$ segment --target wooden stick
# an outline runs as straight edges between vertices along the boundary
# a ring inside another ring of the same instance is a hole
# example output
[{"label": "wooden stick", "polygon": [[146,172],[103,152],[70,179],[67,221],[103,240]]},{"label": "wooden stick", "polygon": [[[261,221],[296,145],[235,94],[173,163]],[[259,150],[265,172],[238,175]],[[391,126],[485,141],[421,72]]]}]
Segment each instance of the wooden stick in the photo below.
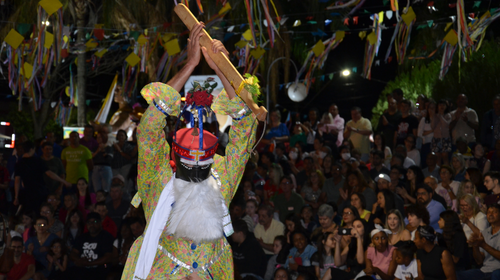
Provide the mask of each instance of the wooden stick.
[{"label": "wooden stick", "polygon": [[[244,82],[244,79],[222,51],[215,54],[211,51],[207,51],[211,58],[219,68],[224,75],[232,84],[236,91],[239,88],[240,84]],[[246,104],[260,121],[266,121],[267,111],[263,106],[259,107],[254,101],[251,94],[244,88],[240,91],[239,95]],[[193,26],[199,23],[199,22],[185,5],[181,4],[177,4],[174,10],[189,30],[193,29]],[[202,31],[204,35],[200,39],[200,45],[205,47],[207,50],[211,50],[212,39],[204,28]]]}]

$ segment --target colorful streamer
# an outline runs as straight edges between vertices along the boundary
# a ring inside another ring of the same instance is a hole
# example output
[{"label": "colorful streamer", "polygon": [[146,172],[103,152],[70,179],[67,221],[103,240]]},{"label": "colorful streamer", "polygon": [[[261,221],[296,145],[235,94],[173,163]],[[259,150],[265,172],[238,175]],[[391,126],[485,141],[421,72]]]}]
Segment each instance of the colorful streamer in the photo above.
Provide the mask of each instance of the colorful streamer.
[{"label": "colorful streamer", "polygon": [[458,46],[458,43],[454,46],[445,41],[444,44],[444,52],[442,60],[440,72],[439,77],[440,80],[443,80],[444,77],[448,71],[450,66],[451,66],[453,58],[453,56]]},{"label": "colorful streamer", "polygon": [[[371,70],[373,63],[375,57],[378,53],[381,42],[381,38],[382,28],[381,24],[379,22],[379,14],[373,14],[373,33],[367,36],[365,48],[365,55],[364,59],[363,72],[362,76],[367,79],[371,80]],[[374,36],[372,40],[374,40],[373,45],[370,41],[370,36]]]}]

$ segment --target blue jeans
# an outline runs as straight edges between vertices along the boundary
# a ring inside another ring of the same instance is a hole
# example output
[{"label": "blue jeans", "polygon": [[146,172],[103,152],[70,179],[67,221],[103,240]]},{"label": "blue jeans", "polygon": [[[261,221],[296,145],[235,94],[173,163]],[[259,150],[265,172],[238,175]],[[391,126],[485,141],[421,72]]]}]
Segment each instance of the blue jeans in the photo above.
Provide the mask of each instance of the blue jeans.
[{"label": "blue jeans", "polygon": [[[472,280],[470,279],[479,280],[486,280],[493,279],[492,277],[492,273],[485,273],[483,272],[479,269],[470,269],[472,270],[461,271],[456,273],[457,279],[458,280]],[[493,272],[498,274],[498,270]]]},{"label": "blue jeans", "polygon": [[491,273],[491,280],[500,280],[500,269],[498,269],[494,271]]},{"label": "blue jeans", "polygon": [[92,179],[95,192],[102,190],[106,192],[109,192],[112,178],[112,170],[110,166],[102,165],[95,165],[93,170]]}]

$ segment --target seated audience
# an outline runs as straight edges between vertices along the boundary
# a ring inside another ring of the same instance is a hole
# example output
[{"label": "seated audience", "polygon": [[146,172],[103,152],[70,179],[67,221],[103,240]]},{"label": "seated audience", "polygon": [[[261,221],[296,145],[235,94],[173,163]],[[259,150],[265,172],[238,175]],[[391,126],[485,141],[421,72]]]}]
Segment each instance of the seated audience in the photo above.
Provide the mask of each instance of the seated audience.
[{"label": "seated audience", "polygon": [[79,210],[75,209],[69,213],[69,218],[65,225],[64,229],[64,233],[63,237],[64,243],[68,252],[71,252],[72,248],[75,246],[75,242],[77,238],[81,236],[84,232],[85,224],[82,213]]},{"label": "seated audience", "polygon": [[88,214],[86,224],[89,231],[78,238],[70,254],[70,258],[75,265],[69,272],[71,276],[69,279],[76,280],[92,279],[94,280],[106,279],[112,259],[113,243],[113,238],[111,234],[106,231],[102,230],[101,221],[101,216],[97,213],[93,212]]},{"label": "seated audience", "polygon": [[372,212],[369,222],[373,222],[374,224],[378,224],[382,225],[385,224],[386,218],[389,211],[396,209],[395,200],[395,196],[390,190],[385,189],[379,191],[377,195],[377,202],[373,205]]},{"label": "seated audience", "polygon": [[413,204],[416,203],[416,191],[417,187],[423,183],[425,178],[423,173],[419,167],[415,165],[411,165],[413,166],[408,167],[406,175],[407,175],[407,183],[405,188],[400,188],[396,189],[397,194],[404,198],[405,202]]},{"label": "seated audience", "polygon": [[94,210],[94,206],[96,202],[96,196],[95,194],[90,192],[88,184],[85,178],[79,178],[77,182],[77,190],[78,188],[77,195],[80,208],[81,207],[85,209],[87,214]]},{"label": "seated audience", "polygon": [[66,254],[65,247],[63,243],[62,239],[57,239],[52,242],[49,253],[48,252],[47,259],[49,264],[48,267],[49,275],[49,279],[61,280],[66,279],[66,270],[68,266],[68,255]]},{"label": "seated audience", "polygon": [[470,194],[465,194],[459,198],[460,217],[462,224],[464,232],[468,241],[475,230],[477,234],[478,233],[484,231],[488,227],[488,223],[486,215],[481,211],[475,197]]},{"label": "seated audience", "polygon": [[319,206],[326,202],[326,193],[321,189],[324,185],[325,179],[321,171],[317,170],[310,174],[308,182],[306,186],[302,187],[301,192],[302,197],[307,204],[313,208],[313,213],[317,213]]},{"label": "seated audience", "polygon": [[397,248],[396,251],[396,258],[397,268],[394,276],[396,280],[414,279],[418,279],[419,274],[418,273],[418,264],[416,258],[415,260],[415,255],[417,251],[417,247],[413,241],[401,241],[393,245]]},{"label": "seated audience", "polygon": [[335,164],[332,164],[331,172],[332,176],[331,178],[325,180],[325,182],[323,186],[323,192],[326,193],[327,198],[327,202],[331,202],[338,203],[340,196],[339,190],[344,186],[345,179],[342,175],[341,168],[342,170],[342,165],[338,163],[333,163]]},{"label": "seated audience", "polygon": [[280,187],[280,179],[284,176],[282,168],[279,164],[275,163],[272,163],[269,169],[269,180],[267,180],[263,188],[264,192],[264,201],[265,203],[269,203],[269,201],[273,201],[275,197],[279,194],[283,192],[283,191]]},{"label": "seated audience", "polygon": [[37,221],[34,226],[36,231],[36,236],[29,238],[25,244],[25,249],[27,253],[35,258],[37,264],[36,267],[36,274],[39,275],[35,277],[46,277],[50,274],[47,269],[48,265],[47,255],[49,251],[50,246],[54,240],[59,237],[55,234],[48,232],[48,220],[45,216],[41,216],[35,220]]},{"label": "seated audience", "polygon": [[[286,217],[291,213],[299,214],[301,210],[304,205],[304,201],[302,197],[293,190],[293,182],[291,176],[284,176],[280,182],[280,187],[283,191],[283,193],[277,195],[274,201],[274,206],[277,213],[278,211],[280,221],[284,222]],[[259,219],[260,221],[260,214]]]},{"label": "seated audience", "polygon": [[465,178],[466,168],[466,162],[463,156],[459,153],[455,153],[452,155],[451,164],[452,169],[453,167],[454,172],[452,175],[453,180],[458,182],[462,182]]},{"label": "seated audience", "polygon": [[416,138],[414,135],[410,134],[406,137],[404,144],[407,150],[407,156],[414,161],[416,166],[420,167],[421,157],[420,152],[416,147]]},{"label": "seated audience", "polygon": [[393,209],[388,212],[385,224],[385,228],[391,231],[389,234],[389,244],[394,246],[396,244],[400,241],[406,241],[411,239],[411,235],[409,231],[405,228],[404,221],[403,217],[401,213],[398,209]]},{"label": "seated audience", "polygon": [[259,224],[255,227],[254,234],[263,249],[266,255],[273,255],[273,246],[274,238],[280,235],[284,235],[285,229],[284,224],[272,218],[274,212],[272,207],[264,204],[260,206],[258,211],[259,217]]},{"label": "seated audience", "polygon": [[40,215],[46,217],[48,221],[47,228],[48,232],[56,234],[58,237],[62,237],[64,226],[64,224],[59,220],[54,217],[54,212],[51,205],[47,203],[43,203],[40,210]]},{"label": "seated audience", "polygon": [[372,150],[371,153],[371,164],[370,175],[372,179],[372,180],[376,180],[380,174],[389,174],[390,170],[386,168],[383,164],[384,164],[384,154],[382,151],[376,150]]},{"label": "seated audience", "polygon": [[334,219],[337,213],[337,209],[335,209],[330,205],[326,204],[322,204],[318,210],[318,216],[320,227],[313,231],[311,235],[311,241],[316,242],[320,236],[324,233],[329,232],[333,232],[337,229],[337,225],[334,221]]},{"label": "seated audience", "polygon": [[483,265],[480,269],[473,269],[459,272],[457,275],[457,280],[484,279],[488,279],[491,277],[492,280],[500,278],[500,236],[499,232],[500,228],[500,204],[493,204],[488,207],[487,218],[490,226],[479,234],[473,233],[468,241],[473,247],[473,256],[476,262]]},{"label": "seated audience", "polygon": [[121,226],[121,222],[130,210],[130,201],[123,197],[123,190],[121,185],[112,184],[110,190],[109,197],[110,195],[111,201],[107,203],[106,202],[106,206],[108,211],[107,215],[112,219],[117,227]]},{"label": "seated audience", "polygon": [[337,244],[334,237],[335,236],[333,232],[327,232],[322,234],[316,243],[317,247],[317,251],[312,257],[312,264],[315,268],[315,274],[318,279],[322,279],[328,269],[332,267],[334,268],[336,267],[334,257],[335,248]]},{"label": "seated audience", "polygon": [[293,247],[291,248],[286,261],[284,267],[296,272],[315,275],[315,269],[311,262],[311,256],[318,250],[313,246],[308,244],[309,241],[305,232],[301,231],[296,231],[292,233],[291,239]]},{"label": "seated audience", "polygon": [[427,209],[422,205],[414,204],[415,205],[410,205],[407,209],[406,214],[407,212],[407,228],[410,232],[411,236],[411,240],[414,240],[415,238],[416,229],[420,226],[422,226],[429,225],[430,221],[429,213]]},{"label": "seated audience", "polygon": [[22,237],[12,237],[10,249],[11,248],[13,252],[13,265],[6,275],[0,275],[0,279],[30,279],[34,277],[35,273],[35,261],[34,257],[30,254],[23,252],[24,247],[24,243]]},{"label": "seated audience", "polygon": [[101,218],[101,225],[103,230],[108,232],[109,233],[114,237],[112,238],[116,238],[117,234],[117,226],[113,220],[108,216],[108,212],[107,205],[103,202],[97,202],[95,206],[95,212],[99,214]]},{"label": "seated audience", "polygon": [[[292,213],[288,215],[285,221],[285,225],[286,227],[285,232],[285,236],[287,240],[287,243],[291,244],[291,234],[295,231],[305,231],[300,221],[300,219],[297,215]],[[306,236],[309,237],[309,234]]]},{"label": "seated audience", "polygon": [[242,277],[249,275],[256,275],[260,277],[264,276],[266,265],[266,259],[265,254],[262,248],[251,232],[249,232],[246,223],[241,220],[233,222],[234,233],[230,236],[234,244],[232,248],[233,250],[233,256],[235,268],[239,271]]},{"label": "seated audience", "polygon": [[302,208],[301,213],[301,224],[304,229],[310,234],[316,229],[318,225],[314,219],[313,212],[311,206],[307,205],[306,205]]},{"label": "seated audience", "polygon": [[427,185],[422,185],[417,188],[417,204],[425,206],[428,211],[430,218],[430,224],[427,225],[433,226],[434,230],[440,233],[442,232],[438,224],[439,218],[439,214],[446,209],[438,202],[432,199],[434,191]]},{"label": "seated audience", "polygon": [[497,204],[500,200],[500,173],[496,171],[490,171],[484,175],[484,185],[491,194],[485,197],[484,202],[485,205],[488,206],[493,204]]},{"label": "seated audience", "polygon": [[266,274],[265,272],[264,280],[272,280],[276,269],[282,265],[278,263],[277,258],[281,251],[285,246],[287,242],[284,236],[278,236],[274,238],[273,246],[273,250],[274,254],[269,260],[267,264]]},{"label": "seated audience", "polygon": [[[353,228],[351,232],[352,241],[342,249],[341,246],[335,246],[335,250],[334,261],[337,267],[337,268],[331,268],[325,272],[323,279],[325,280],[336,279],[347,280],[354,279],[355,276],[364,269],[365,257],[365,252],[371,242],[368,225],[364,219],[356,219],[353,224]],[[341,244],[342,235],[338,235],[338,231],[335,231],[335,237],[336,244]],[[338,268],[343,268],[345,264],[346,269],[342,270]]]},{"label": "seated audience", "polygon": [[350,197],[351,206],[353,206],[357,211],[359,215],[359,217],[367,221],[368,222],[370,218],[371,212],[367,210],[366,209],[366,201],[363,194],[357,193],[352,193]]},{"label": "seated audience", "polygon": [[437,164],[438,158],[436,154],[434,153],[429,153],[426,158],[426,163],[427,167],[422,170],[424,177],[427,177],[432,176],[440,180],[440,168]]},{"label": "seated audience", "polygon": [[440,214],[439,227],[443,230],[442,237],[439,241],[440,246],[448,249],[452,256],[453,261],[455,264],[456,270],[464,270],[470,268],[470,260],[467,248],[467,241],[466,237],[462,228],[460,219],[457,213],[452,210],[446,210]]},{"label": "seated audience", "polygon": [[364,274],[371,276],[371,275],[375,275],[380,278],[384,280],[393,280],[397,264],[394,249],[396,248],[388,244],[388,235],[392,232],[387,229],[383,229],[381,225],[375,224],[375,229],[371,231],[371,238],[373,246],[369,246],[365,254],[365,261],[366,267],[364,270]]},{"label": "seated audience", "polygon": [[419,277],[426,279],[440,279],[445,280],[452,279],[456,279],[455,267],[452,256],[448,250],[435,244],[436,236],[433,227],[427,226],[419,226],[416,232],[414,241],[417,248],[418,272]]},{"label": "seated audience", "polygon": [[476,143],[476,144],[473,149],[474,150],[473,157],[469,159],[467,163],[468,167],[475,167],[479,169],[482,173],[483,174],[485,174],[490,171],[491,165],[491,161],[487,158],[485,156],[485,152],[483,147],[481,143]]}]

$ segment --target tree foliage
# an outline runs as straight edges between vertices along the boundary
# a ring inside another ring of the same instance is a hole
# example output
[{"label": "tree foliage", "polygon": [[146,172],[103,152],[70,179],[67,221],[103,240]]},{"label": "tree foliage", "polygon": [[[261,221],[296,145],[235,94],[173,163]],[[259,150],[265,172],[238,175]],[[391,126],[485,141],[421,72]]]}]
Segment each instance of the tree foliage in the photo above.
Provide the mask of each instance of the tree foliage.
[{"label": "tree foliage", "polygon": [[414,67],[409,71],[402,72],[392,81],[390,81],[382,92],[376,105],[372,110],[373,114],[372,122],[375,127],[377,125],[380,115],[387,109],[388,105],[386,96],[397,88],[402,89],[405,98],[415,102],[420,93],[435,100],[446,99],[454,101],[459,93],[465,93],[469,98],[468,106],[476,110],[481,119],[483,113],[491,108],[491,101],[494,96],[499,93],[500,81],[496,73],[500,73],[500,60],[499,43],[491,40],[483,42],[480,49],[471,56],[471,60],[466,63],[462,62],[459,67],[459,61],[458,53],[455,53],[453,63],[449,71],[442,81],[438,78],[441,65],[441,61],[436,59],[428,61],[427,65],[423,64],[419,67]]}]

